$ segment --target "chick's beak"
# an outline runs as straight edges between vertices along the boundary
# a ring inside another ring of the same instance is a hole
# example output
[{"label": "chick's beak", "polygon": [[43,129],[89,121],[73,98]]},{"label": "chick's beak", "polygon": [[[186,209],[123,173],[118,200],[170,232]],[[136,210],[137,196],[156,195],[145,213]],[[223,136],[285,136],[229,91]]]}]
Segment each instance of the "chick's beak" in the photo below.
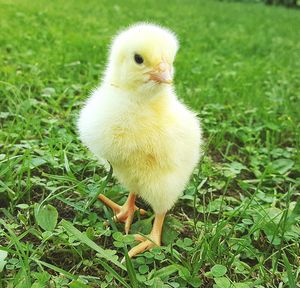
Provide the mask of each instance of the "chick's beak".
[{"label": "chick's beak", "polygon": [[154,70],[149,73],[150,77],[150,80],[157,81],[155,82],[162,83],[171,84],[173,79],[172,74],[172,68],[168,63],[162,62],[154,69]]}]

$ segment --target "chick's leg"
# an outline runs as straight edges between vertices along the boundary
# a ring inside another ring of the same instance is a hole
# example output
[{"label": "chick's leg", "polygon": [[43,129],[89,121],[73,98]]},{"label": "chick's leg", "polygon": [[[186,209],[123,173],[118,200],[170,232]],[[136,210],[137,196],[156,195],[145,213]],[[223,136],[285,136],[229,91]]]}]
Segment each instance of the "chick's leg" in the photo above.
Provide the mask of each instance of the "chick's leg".
[{"label": "chick's leg", "polygon": [[143,242],[133,248],[129,251],[129,257],[133,257],[145,251],[150,249],[155,246],[160,246],[161,243],[162,229],[163,224],[165,216],[165,213],[160,214],[156,214],[151,233],[149,234],[147,238],[144,237],[140,235],[136,235],[134,239]]},{"label": "chick's leg", "polygon": [[110,207],[114,212],[115,215],[113,219],[116,221],[124,222],[125,224],[125,233],[128,234],[133,218],[134,214],[134,213],[137,209],[141,215],[143,215],[147,212],[143,209],[139,209],[135,204],[136,195],[134,193],[130,193],[126,201],[123,206],[121,206],[117,204],[102,194],[99,195],[98,198],[100,200],[106,205]]}]

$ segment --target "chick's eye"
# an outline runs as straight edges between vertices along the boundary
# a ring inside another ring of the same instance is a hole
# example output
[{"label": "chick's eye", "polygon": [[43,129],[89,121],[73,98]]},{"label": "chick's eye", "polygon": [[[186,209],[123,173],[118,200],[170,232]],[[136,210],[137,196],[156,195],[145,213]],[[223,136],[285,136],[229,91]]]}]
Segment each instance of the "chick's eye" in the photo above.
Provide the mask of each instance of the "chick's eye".
[{"label": "chick's eye", "polygon": [[144,61],[143,57],[138,54],[135,54],[134,57],[135,62],[138,64],[142,64]]}]

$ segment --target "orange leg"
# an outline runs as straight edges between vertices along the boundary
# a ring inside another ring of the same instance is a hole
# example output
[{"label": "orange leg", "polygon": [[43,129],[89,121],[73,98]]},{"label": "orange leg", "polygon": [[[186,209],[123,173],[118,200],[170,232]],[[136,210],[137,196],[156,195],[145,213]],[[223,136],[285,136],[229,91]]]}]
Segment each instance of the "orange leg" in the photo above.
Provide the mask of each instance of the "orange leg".
[{"label": "orange leg", "polygon": [[135,211],[139,210],[139,213],[142,215],[146,214],[146,211],[143,209],[139,209],[135,204],[136,195],[134,193],[130,193],[126,201],[123,206],[121,206],[117,204],[102,194],[99,195],[98,198],[100,200],[106,205],[110,207],[114,212],[115,216],[113,217],[114,221],[120,221],[125,223],[125,233],[128,234],[133,218],[134,214]]},{"label": "orange leg", "polygon": [[143,242],[133,248],[129,251],[129,257],[133,257],[145,251],[150,249],[155,246],[160,246],[161,242],[162,228],[165,216],[165,213],[161,214],[156,214],[155,217],[152,230],[148,237],[146,238],[140,235],[136,235],[134,239]]}]

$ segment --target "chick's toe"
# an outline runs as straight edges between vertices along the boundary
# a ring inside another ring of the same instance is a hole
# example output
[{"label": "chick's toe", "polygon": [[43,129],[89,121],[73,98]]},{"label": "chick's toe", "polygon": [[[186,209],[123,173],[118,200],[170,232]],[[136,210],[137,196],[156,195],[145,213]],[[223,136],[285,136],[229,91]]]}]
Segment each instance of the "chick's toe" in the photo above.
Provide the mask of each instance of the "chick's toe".
[{"label": "chick's toe", "polygon": [[134,193],[130,193],[127,200],[126,201],[123,206],[121,206],[117,204],[102,194],[99,195],[98,198],[100,200],[106,205],[112,209],[115,215],[112,219],[116,222],[124,222],[125,224],[125,233],[128,234],[133,220],[134,213],[135,211],[139,211],[140,215],[144,215],[147,212],[143,209],[139,209],[135,204],[135,199],[136,197]]}]

